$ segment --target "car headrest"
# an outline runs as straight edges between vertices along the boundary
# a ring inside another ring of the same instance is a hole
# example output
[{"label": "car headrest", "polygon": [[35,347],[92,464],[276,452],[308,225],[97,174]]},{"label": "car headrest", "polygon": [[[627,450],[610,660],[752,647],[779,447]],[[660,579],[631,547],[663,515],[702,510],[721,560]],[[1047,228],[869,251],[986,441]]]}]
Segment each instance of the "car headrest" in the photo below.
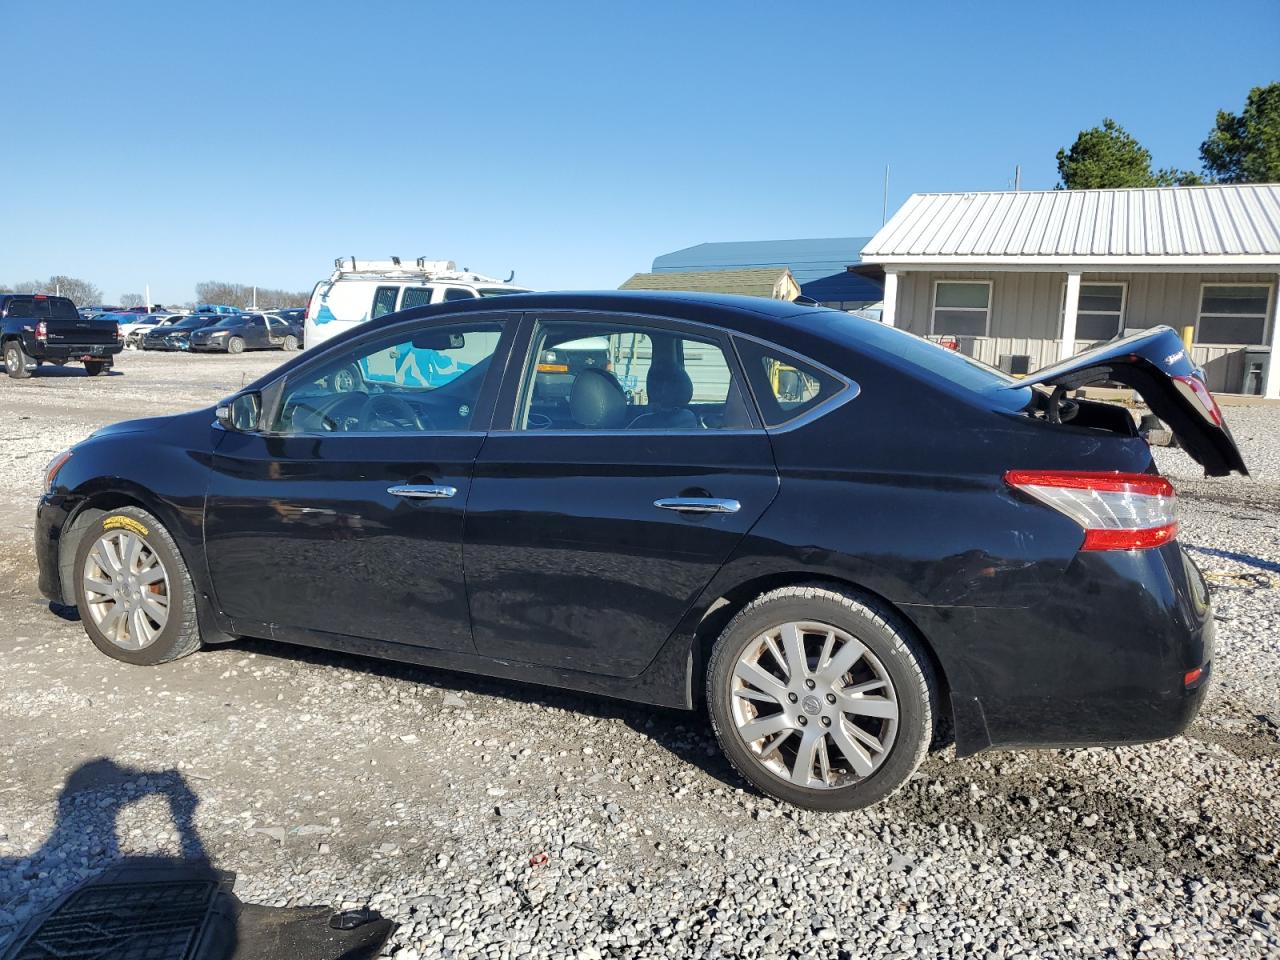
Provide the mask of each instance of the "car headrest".
[{"label": "car headrest", "polygon": [[570,394],[570,415],[575,422],[587,429],[613,429],[621,427],[625,419],[627,402],[623,389],[612,374],[604,370],[587,368],[578,374],[573,383]]},{"label": "car headrest", "polygon": [[693,397],[693,386],[690,377],[683,368],[670,364],[656,364],[650,367],[646,380],[648,402],[651,407],[666,410],[673,410],[686,407]]}]

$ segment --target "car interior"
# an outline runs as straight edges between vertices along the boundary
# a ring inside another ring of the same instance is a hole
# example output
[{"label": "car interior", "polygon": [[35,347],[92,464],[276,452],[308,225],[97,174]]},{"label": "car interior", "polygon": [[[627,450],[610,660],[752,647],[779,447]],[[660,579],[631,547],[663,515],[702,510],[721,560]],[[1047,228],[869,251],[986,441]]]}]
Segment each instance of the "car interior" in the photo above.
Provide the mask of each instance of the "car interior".
[{"label": "car interior", "polygon": [[[549,378],[535,374],[528,392],[522,426],[523,430],[667,430],[740,429],[752,426],[746,406],[717,346],[687,339],[679,335],[653,330],[638,334],[648,346],[638,363],[632,331],[620,334],[614,329],[584,331],[580,326],[566,331],[545,330],[534,357],[553,355],[561,345],[593,337],[608,338],[614,345],[606,364],[570,370],[572,381],[567,392]],[[691,363],[695,350],[705,359],[702,367]]]}]

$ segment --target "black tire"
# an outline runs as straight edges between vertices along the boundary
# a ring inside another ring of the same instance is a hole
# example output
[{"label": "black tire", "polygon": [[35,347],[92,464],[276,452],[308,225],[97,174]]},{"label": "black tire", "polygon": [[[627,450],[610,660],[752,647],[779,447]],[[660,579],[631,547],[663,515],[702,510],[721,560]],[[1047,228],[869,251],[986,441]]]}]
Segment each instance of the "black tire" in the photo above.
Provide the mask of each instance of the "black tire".
[{"label": "black tire", "polygon": [[283,340],[282,348],[286,352],[295,352],[298,348],[298,343],[297,338],[292,335],[286,335]]},{"label": "black tire", "polygon": [[16,339],[11,339],[4,344],[3,355],[7,373],[12,379],[25,379],[31,376],[32,371],[28,369],[27,364],[31,359],[24,349],[20,341]]},{"label": "black tire", "polygon": [[[741,775],[768,796],[800,807],[824,811],[853,810],[884,800],[910,778],[925,757],[935,734],[939,689],[930,660],[911,633],[892,610],[874,599],[816,584],[783,587],[762,595],[746,606],[729,622],[714,646],[707,671],[707,704],[714,731],[725,754]],[[782,624],[798,621],[816,622],[833,626],[854,638],[874,655],[892,683],[898,710],[893,741],[880,763],[868,775],[840,787],[807,787],[796,784],[766,766],[739,733],[734,714],[733,676],[740,657],[759,637]]]},{"label": "black tire", "polygon": [[245,342],[242,337],[232,336],[227,340],[227,352],[230,354],[239,354],[243,352],[245,348]]},{"label": "black tire", "polygon": [[[195,602],[195,592],[188,570],[171,535],[152,514],[137,507],[122,507],[102,514],[89,523],[77,547],[73,570],[75,598],[86,634],[99,650],[114,659],[136,665],[158,665],[188,656],[201,647]],[[85,593],[84,572],[89,555],[103,535],[118,530],[127,531],[139,537],[154,554],[167,575],[169,608],[167,621],[152,642],[139,649],[127,649],[107,637],[98,626],[89,608]]]},{"label": "black tire", "polygon": [[100,376],[107,368],[106,363],[101,361],[85,361],[84,365],[88,376]]}]

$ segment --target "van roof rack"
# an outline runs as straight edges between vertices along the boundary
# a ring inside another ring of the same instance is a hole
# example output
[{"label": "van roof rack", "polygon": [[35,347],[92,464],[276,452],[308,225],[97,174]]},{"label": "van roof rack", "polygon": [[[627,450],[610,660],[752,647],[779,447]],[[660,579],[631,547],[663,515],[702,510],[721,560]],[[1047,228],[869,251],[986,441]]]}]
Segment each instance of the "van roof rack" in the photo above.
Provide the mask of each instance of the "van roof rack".
[{"label": "van roof rack", "polygon": [[450,280],[466,282],[499,283],[503,281],[464,269],[460,271],[453,260],[434,260],[420,257],[407,262],[398,256],[383,260],[363,260],[352,257],[335,258],[335,269],[330,282],[343,278],[358,277],[372,279],[384,278],[391,279]]}]

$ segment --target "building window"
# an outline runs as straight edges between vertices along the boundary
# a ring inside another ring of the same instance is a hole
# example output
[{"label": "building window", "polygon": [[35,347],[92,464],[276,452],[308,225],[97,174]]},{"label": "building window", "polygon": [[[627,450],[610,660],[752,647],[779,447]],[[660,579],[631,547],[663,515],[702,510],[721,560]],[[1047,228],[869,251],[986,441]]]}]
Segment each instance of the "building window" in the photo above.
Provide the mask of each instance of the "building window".
[{"label": "building window", "polygon": [[931,333],[935,335],[974,336],[986,336],[989,322],[991,291],[991,281],[939,281],[935,283]]},{"label": "building window", "polygon": [[[1077,311],[1076,340],[1093,342],[1111,340],[1123,331],[1126,300],[1126,285],[1122,283],[1081,283]],[[1063,304],[1065,308],[1065,283],[1063,289]]]},{"label": "building window", "polygon": [[1201,286],[1201,300],[1195,341],[1204,344],[1264,344],[1266,321],[1271,291],[1270,284],[1232,284],[1228,285],[1206,284]]}]

